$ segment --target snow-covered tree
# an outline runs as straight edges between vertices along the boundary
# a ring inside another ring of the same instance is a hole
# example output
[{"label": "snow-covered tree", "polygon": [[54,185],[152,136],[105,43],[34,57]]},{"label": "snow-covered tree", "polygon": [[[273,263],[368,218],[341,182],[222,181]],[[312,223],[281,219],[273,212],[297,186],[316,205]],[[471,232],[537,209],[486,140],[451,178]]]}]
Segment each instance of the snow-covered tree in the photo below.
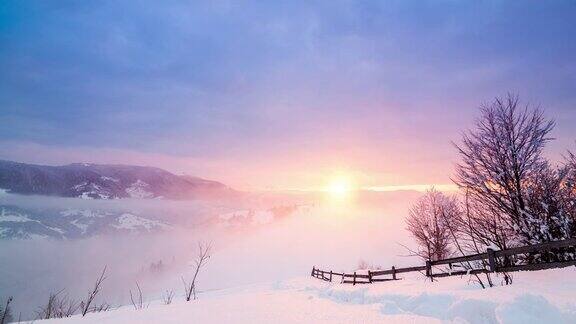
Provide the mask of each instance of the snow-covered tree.
[{"label": "snow-covered tree", "polygon": [[[456,146],[462,159],[456,167],[456,175],[454,182],[469,193],[472,204],[481,208],[476,210],[476,222],[493,228],[496,223],[498,228],[511,230],[515,233],[513,242],[501,242],[502,245],[515,244],[530,244],[542,238],[534,236],[534,228],[540,223],[531,203],[536,198],[534,191],[539,186],[533,182],[549,172],[548,162],[542,157],[542,151],[548,141],[553,139],[548,135],[554,127],[554,122],[545,118],[541,110],[528,107],[519,108],[518,96],[509,95],[505,98],[496,98],[492,103],[481,106],[481,117],[476,120],[475,128],[463,135],[462,144]],[[495,237],[500,234],[487,232],[485,236]]]},{"label": "snow-covered tree", "polygon": [[563,189],[564,199],[564,207],[566,210],[568,215],[570,215],[572,222],[571,237],[576,237],[576,155],[569,151],[565,163],[563,171],[564,173]]},{"label": "snow-covered tree", "polygon": [[542,168],[541,172],[529,181],[528,186],[526,202],[527,204],[526,209],[530,214],[526,221],[526,227],[523,229],[532,240],[532,243],[546,242],[570,238],[573,221],[569,208],[570,196],[565,185],[565,181],[568,171],[566,168],[554,169],[547,164]]}]

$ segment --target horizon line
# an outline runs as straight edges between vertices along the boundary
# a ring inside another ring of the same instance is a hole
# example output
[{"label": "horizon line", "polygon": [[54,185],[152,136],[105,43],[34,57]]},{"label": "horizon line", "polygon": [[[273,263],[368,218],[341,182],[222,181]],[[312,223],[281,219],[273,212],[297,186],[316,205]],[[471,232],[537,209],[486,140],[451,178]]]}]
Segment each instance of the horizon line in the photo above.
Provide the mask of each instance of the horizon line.
[{"label": "horizon line", "polygon": [[[451,192],[458,191],[458,186],[454,184],[413,184],[411,185],[396,185],[376,186],[360,187],[349,191],[354,192],[364,191],[381,192],[408,191],[413,191],[424,192],[432,188],[439,190],[437,191]],[[300,192],[304,193],[325,192],[330,191],[325,188],[268,188],[261,190],[257,190],[255,191],[270,192]]]}]

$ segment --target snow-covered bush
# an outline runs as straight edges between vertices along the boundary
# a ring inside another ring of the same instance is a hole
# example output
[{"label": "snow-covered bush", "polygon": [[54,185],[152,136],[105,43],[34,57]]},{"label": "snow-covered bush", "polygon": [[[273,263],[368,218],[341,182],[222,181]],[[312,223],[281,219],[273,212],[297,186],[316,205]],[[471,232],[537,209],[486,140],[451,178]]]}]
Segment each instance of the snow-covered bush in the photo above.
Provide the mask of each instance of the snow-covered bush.
[{"label": "snow-covered bush", "polygon": [[530,240],[532,241],[527,243],[539,243],[570,238],[573,225],[573,219],[570,214],[570,209],[568,205],[570,202],[570,196],[563,184],[566,174],[566,169],[555,170],[546,164],[542,169],[540,173],[529,182],[526,201],[527,205],[525,211],[525,227],[521,229],[526,236],[526,241]]},{"label": "snow-covered bush", "polygon": [[564,201],[565,201],[564,206],[570,216],[572,220],[571,237],[576,237],[576,155],[569,151],[565,162],[564,169],[564,174],[563,191],[565,195]]}]

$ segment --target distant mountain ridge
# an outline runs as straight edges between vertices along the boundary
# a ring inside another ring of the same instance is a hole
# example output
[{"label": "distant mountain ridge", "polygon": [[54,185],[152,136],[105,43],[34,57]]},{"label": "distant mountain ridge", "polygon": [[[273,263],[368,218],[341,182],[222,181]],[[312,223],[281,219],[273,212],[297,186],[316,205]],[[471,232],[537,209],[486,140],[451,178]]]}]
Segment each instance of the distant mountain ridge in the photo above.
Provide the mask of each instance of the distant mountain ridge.
[{"label": "distant mountain ridge", "polygon": [[135,234],[157,232],[170,229],[171,225],[164,221],[155,218],[150,215],[143,215],[129,211],[93,209],[82,209],[66,208],[60,209],[52,208],[46,209],[26,208],[10,205],[0,204],[0,239],[41,239],[45,238],[62,239],[74,239],[85,238],[97,235],[113,234],[118,233],[126,234],[130,233]]},{"label": "distant mountain ridge", "polygon": [[234,195],[235,191],[220,182],[189,176],[179,176],[162,169],[154,167],[123,165],[114,165],[83,163],[76,163],[60,166],[52,166],[29,164],[10,161],[0,160],[0,188],[10,193],[29,195],[42,195],[62,197],[77,197],[86,199],[161,198],[182,200],[187,199],[225,198]]}]

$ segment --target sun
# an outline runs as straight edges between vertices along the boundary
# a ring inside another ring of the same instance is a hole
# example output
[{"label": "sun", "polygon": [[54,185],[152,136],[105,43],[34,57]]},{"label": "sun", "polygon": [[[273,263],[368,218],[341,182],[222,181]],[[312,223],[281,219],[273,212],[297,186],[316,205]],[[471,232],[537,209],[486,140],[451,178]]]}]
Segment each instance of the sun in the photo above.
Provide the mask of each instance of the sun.
[{"label": "sun", "polygon": [[325,191],[329,194],[329,196],[333,198],[340,199],[348,198],[351,194],[354,189],[353,182],[350,177],[346,176],[339,176],[332,178],[326,187]]}]

